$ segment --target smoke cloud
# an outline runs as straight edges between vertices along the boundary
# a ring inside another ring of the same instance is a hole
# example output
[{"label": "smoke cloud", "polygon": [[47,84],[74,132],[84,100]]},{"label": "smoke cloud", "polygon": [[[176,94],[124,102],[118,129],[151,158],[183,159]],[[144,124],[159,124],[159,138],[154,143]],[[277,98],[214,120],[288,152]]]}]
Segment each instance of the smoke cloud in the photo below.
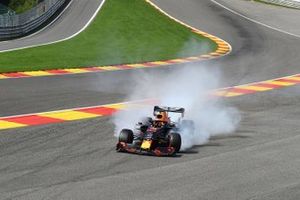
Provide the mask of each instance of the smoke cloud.
[{"label": "smoke cloud", "polygon": [[[182,107],[186,108],[185,119],[193,120],[195,124],[195,131],[193,134],[186,131],[180,132],[182,139],[182,146],[181,150],[185,150],[195,145],[207,143],[210,137],[222,134],[228,134],[234,132],[240,121],[240,114],[236,108],[226,106],[221,99],[210,95],[212,90],[218,88],[220,77],[220,73],[215,70],[209,70],[206,68],[195,64],[180,68],[176,68],[171,70],[163,70],[159,72],[141,72],[132,76],[131,79],[135,81],[135,85],[129,93],[127,101],[134,101],[140,99],[147,99],[154,98],[158,100],[158,104],[162,106]],[[135,106],[127,111],[117,112],[113,119],[115,126],[116,137],[122,128],[128,128],[133,129],[136,122],[140,121],[143,117],[152,116],[153,108],[154,104],[137,107]]]}]

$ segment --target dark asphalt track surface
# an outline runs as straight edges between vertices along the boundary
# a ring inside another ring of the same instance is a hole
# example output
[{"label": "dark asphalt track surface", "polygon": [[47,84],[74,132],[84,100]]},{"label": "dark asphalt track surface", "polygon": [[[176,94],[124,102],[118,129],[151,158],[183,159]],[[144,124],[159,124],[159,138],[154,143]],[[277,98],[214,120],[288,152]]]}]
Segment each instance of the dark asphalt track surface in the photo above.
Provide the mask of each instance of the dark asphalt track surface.
[{"label": "dark asphalt track surface", "polygon": [[[50,125],[0,131],[0,199],[114,199],[279,199],[300,199],[300,133],[299,129],[300,101],[299,85],[287,88],[226,99],[226,103],[235,106],[241,111],[243,118],[238,130],[233,135],[214,137],[208,144],[196,147],[173,158],[159,158],[116,153],[114,147],[116,140],[113,136],[113,126],[110,118],[101,118]],[[235,15],[207,0],[155,0],[157,4],[175,17],[193,26],[225,39],[233,46],[233,52],[228,56],[205,63],[211,67],[222,71],[222,86],[227,86],[269,79],[299,73],[300,69],[299,61],[300,39],[266,28]],[[121,102],[134,83],[129,76],[142,70],[129,71],[36,78],[1,80],[0,112],[2,116],[108,103]],[[180,66],[152,70],[156,73],[164,73]]]}]

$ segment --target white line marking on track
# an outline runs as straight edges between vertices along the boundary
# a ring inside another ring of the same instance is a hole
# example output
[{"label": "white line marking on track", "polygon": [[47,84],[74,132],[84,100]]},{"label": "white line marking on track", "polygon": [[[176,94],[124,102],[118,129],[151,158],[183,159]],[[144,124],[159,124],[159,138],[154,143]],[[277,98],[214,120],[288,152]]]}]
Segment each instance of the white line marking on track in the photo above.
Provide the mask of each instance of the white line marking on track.
[{"label": "white line marking on track", "polygon": [[[155,8],[162,12],[165,15],[176,22],[191,29],[198,30],[198,29],[174,17],[161,8],[150,0],[145,0]],[[219,57],[222,57],[231,53],[232,49],[232,47],[229,43],[222,39],[217,36],[214,35],[214,36],[219,38],[220,39],[229,46],[230,49],[228,53],[222,56]],[[211,35],[208,33],[207,33],[207,34]]]},{"label": "white line marking on track", "polygon": [[[230,86],[228,87],[219,88],[216,90],[223,90],[233,88],[235,87],[248,86],[257,84],[271,81],[275,81],[279,79],[284,79],[294,77],[298,75],[300,75],[300,74],[292,74],[294,75],[290,75],[282,77],[276,78],[265,80],[253,82],[243,84],[239,85]],[[291,86],[293,86],[292,84]]]},{"label": "white line marking on track", "polygon": [[[70,36],[66,38],[50,42],[41,44],[33,45],[22,47],[12,49],[4,50],[0,51],[0,53],[5,52],[13,51],[36,47],[49,45],[52,44],[65,41],[71,39],[75,37],[85,30],[90,24],[94,19],[100,10],[103,6],[106,0],[103,0],[93,15],[90,19],[85,25],[83,28],[82,28],[77,32]],[[69,3],[68,7],[70,5]]]},{"label": "white line marking on track", "polygon": [[278,28],[273,27],[269,25],[265,24],[254,19],[248,17],[238,12],[231,9],[220,3],[215,0],[209,0],[212,2],[229,11],[232,13],[233,13],[254,23],[255,23],[268,28],[285,34],[299,38],[300,38],[300,35],[295,34],[282,30]]},{"label": "white line marking on track", "polygon": [[[111,103],[99,105],[82,107],[77,107],[64,109],[58,110],[47,111],[34,113],[22,114],[8,116],[4,116],[0,117],[0,120],[4,120],[8,118],[20,117],[24,117],[32,115],[38,115],[43,114],[56,113],[60,112],[77,110],[82,109],[94,108],[103,106],[107,106],[117,104],[125,105],[136,104],[155,100],[154,98],[152,99],[136,100],[132,101],[128,101],[115,103]],[[230,87],[217,88],[211,91],[217,92],[218,91],[229,89],[236,87],[246,86],[253,85],[266,82],[273,81],[280,79],[291,78],[289,77],[294,77],[300,74],[296,74],[292,75],[270,79],[261,81],[246,83],[247,84],[228,86]],[[296,84],[297,85],[292,85],[294,86],[298,85]],[[281,87],[284,88],[284,87],[285,86]]]},{"label": "white line marking on track", "polygon": [[31,113],[24,114],[20,114],[8,116],[4,116],[0,117],[0,120],[4,120],[8,118],[23,117],[29,116],[32,115],[48,114],[53,113],[58,113],[68,111],[72,111],[82,109],[87,109],[92,108],[103,107],[113,105],[130,105],[142,103],[153,100],[154,99],[146,99],[142,100],[137,100],[129,101],[114,103],[110,103],[98,105],[93,106],[77,107],[70,108],[58,110],[54,110],[41,112]]},{"label": "white line marking on track", "polygon": [[26,117],[27,116],[34,115],[47,114],[54,113],[58,113],[68,111],[72,111],[80,109],[86,109],[99,107],[112,105],[115,104],[123,104],[121,105],[126,104],[124,105],[133,103],[136,101],[131,101],[133,102],[126,102],[112,103],[100,105],[92,106],[82,107],[78,107],[70,108],[59,110],[54,110],[42,112],[33,113],[23,114],[19,114],[15,115],[7,116],[0,117],[0,120],[4,120],[8,118]]}]

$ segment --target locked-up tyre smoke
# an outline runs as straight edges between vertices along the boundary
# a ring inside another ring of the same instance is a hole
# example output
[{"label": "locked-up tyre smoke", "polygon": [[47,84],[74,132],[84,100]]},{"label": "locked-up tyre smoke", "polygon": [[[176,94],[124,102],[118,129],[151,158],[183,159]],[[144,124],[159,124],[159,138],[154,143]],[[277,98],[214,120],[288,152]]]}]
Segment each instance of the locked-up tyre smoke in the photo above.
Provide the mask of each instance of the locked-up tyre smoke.
[{"label": "locked-up tyre smoke", "polygon": [[179,128],[181,132],[185,132],[191,134],[193,134],[195,130],[195,126],[194,121],[190,120],[182,120],[179,125]]}]

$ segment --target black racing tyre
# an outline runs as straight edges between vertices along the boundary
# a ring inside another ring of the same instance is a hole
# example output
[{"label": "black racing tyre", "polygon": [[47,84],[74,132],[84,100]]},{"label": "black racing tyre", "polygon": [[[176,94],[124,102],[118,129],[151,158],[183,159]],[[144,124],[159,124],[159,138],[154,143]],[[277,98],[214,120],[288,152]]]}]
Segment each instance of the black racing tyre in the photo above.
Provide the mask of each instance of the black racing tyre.
[{"label": "black racing tyre", "polygon": [[179,152],[179,151],[181,147],[181,138],[180,134],[176,133],[170,133],[169,136],[169,146],[175,148],[175,151],[176,153]]},{"label": "black racing tyre", "polygon": [[119,135],[119,142],[131,143],[130,144],[133,142],[134,135],[133,137],[133,131],[129,129],[122,129]]}]

